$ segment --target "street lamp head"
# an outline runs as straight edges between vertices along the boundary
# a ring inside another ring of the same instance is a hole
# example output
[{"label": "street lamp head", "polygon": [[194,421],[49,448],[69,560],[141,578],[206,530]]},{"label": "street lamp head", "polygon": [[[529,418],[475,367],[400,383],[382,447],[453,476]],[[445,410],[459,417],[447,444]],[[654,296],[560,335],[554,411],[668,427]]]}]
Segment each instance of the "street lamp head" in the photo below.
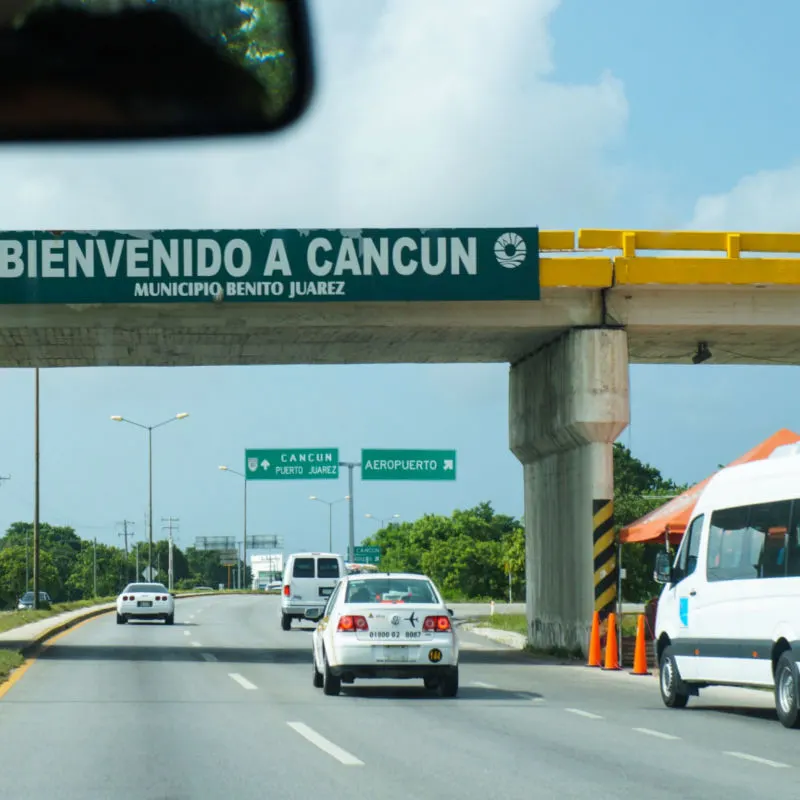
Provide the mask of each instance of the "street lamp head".
[{"label": "street lamp head", "polygon": [[343,499],[348,501],[352,498],[351,497],[350,495],[346,495]]},{"label": "street lamp head", "polygon": [[318,499],[317,496],[313,495],[310,495],[308,499],[313,501]]},{"label": "street lamp head", "polygon": [[370,513],[366,513],[365,516],[367,518],[373,518],[373,515]]},{"label": "street lamp head", "polygon": [[113,421],[115,421],[119,422],[123,421],[123,417],[118,415],[113,415],[109,418]]},{"label": "street lamp head", "polygon": [[228,470],[228,467],[224,465],[220,465],[218,468],[219,470],[226,471]]},{"label": "street lamp head", "polygon": [[176,415],[176,419],[183,419],[188,417],[190,413],[186,412],[181,412],[177,414]]}]

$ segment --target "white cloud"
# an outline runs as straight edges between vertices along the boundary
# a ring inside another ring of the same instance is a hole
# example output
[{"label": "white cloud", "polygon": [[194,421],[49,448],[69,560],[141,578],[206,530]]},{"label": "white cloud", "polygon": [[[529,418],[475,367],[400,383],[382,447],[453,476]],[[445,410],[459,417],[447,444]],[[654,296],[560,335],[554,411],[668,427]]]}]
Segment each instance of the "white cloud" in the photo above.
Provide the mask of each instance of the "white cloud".
[{"label": "white cloud", "polygon": [[700,197],[695,206],[691,228],[701,230],[727,230],[789,232],[797,231],[800,214],[800,163],[781,170],[766,170],[744,177],[728,192]]},{"label": "white cloud", "polygon": [[558,4],[556,0],[503,0],[501,7],[479,0],[394,0],[361,2],[318,0],[311,6],[317,39],[319,84],[316,102],[308,119],[286,134],[266,139],[170,146],[5,150],[0,158],[0,213],[5,228],[88,228],[394,226],[523,224],[574,225],[578,220],[606,218],[620,175],[606,159],[625,131],[628,110],[621,83],[607,74],[591,85],[563,85],[553,80],[548,21]]}]

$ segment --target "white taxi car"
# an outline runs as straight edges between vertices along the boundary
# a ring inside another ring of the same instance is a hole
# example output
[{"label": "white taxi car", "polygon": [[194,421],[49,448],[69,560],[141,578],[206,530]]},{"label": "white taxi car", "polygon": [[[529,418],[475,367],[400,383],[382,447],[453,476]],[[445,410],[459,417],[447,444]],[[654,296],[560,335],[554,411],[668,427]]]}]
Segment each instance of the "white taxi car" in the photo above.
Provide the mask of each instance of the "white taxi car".
[{"label": "white taxi car", "polygon": [[175,601],[173,596],[163,584],[157,583],[131,583],[126,586],[116,600],[116,624],[125,624],[131,619],[163,619],[168,626],[174,624]]},{"label": "white taxi car", "polygon": [[328,695],[338,695],[342,683],[350,684],[360,678],[422,679],[426,688],[437,691],[441,697],[455,697],[458,692],[459,679],[458,666],[459,652],[458,639],[451,621],[452,614],[433,582],[426,575],[401,573],[361,574],[355,573],[341,579],[323,610],[306,612],[306,618],[319,621],[313,633],[313,685]]}]

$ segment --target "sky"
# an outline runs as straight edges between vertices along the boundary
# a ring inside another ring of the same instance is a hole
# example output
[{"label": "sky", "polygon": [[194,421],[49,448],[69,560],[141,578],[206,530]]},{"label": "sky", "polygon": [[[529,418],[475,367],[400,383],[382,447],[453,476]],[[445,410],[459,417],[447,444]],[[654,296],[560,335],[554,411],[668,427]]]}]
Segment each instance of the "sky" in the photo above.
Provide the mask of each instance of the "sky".
[{"label": "sky", "polygon": [[[800,4],[778,0],[760,8],[727,0],[613,0],[503,0],[502,4],[465,0],[311,0],[319,83],[313,107],[301,123],[284,133],[255,140],[144,146],[6,148],[0,152],[0,218],[5,229],[293,228],[435,226],[689,228],[792,231],[800,217],[800,110],[785,100],[795,94],[799,75],[793,37],[800,24]],[[206,535],[239,535],[242,527],[242,480],[217,468],[224,463],[242,470],[245,447],[339,447],[342,458],[357,459],[362,447],[456,448],[459,480],[445,483],[355,483],[356,540],[378,528],[366,515],[407,520],[490,501],[499,512],[523,513],[522,469],[508,449],[508,368],[507,364],[210,368],[92,368],[48,370],[41,373],[41,520],[75,527],[81,536],[119,545],[122,519],[143,535],[147,496],[147,453],[145,432],[109,420],[114,414],[151,425],[185,411],[191,415],[154,433],[154,530],[159,538],[162,517],[179,517],[178,544]],[[800,412],[795,405],[800,373],[794,367],[631,366],[631,424],[619,440],[679,483],[698,480],[784,426],[800,431]],[[348,494],[345,476],[338,481],[250,483],[248,532],[283,535],[286,550],[328,547],[328,510],[308,495],[336,501]],[[0,432],[0,491],[0,529],[33,516],[33,372],[0,369],[4,424]],[[334,506],[334,548],[344,550],[347,532],[346,503]]]}]

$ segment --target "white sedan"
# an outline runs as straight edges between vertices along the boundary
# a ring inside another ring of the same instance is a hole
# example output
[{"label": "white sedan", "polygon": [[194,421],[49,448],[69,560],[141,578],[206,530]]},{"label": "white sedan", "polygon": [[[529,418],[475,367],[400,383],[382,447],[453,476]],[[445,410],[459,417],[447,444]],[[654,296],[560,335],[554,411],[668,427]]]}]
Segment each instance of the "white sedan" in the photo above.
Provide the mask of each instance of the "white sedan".
[{"label": "white sedan", "polygon": [[441,697],[455,697],[458,692],[458,639],[451,621],[452,614],[435,585],[427,576],[416,574],[362,574],[347,575],[340,580],[323,611],[307,611],[307,618],[319,621],[313,633],[313,685],[328,695],[338,695],[342,683],[350,684],[361,678],[422,679],[427,689],[436,690]]},{"label": "white sedan", "polygon": [[131,619],[163,619],[168,626],[174,624],[175,599],[163,584],[157,583],[131,583],[126,586],[116,600],[116,624],[125,624]]}]

